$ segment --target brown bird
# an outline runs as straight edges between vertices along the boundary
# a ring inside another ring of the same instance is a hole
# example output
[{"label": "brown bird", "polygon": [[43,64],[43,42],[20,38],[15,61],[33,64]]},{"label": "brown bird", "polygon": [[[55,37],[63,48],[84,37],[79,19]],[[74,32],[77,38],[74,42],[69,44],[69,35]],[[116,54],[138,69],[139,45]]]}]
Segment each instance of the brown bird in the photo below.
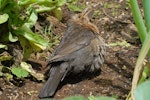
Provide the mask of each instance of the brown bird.
[{"label": "brown bird", "polygon": [[87,18],[87,13],[82,13],[80,14],[75,15],[68,21],[67,25],[68,27],[64,36],[61,41],[59,45],[54,52],[49,60],[48,66],[49,65],[50,66],[51,65],[50,71],[49,73],[50,75],[46,83],[39,93],[39,97],[42,98],[49,97],[53,96],[60,82],[62,82],[66,75],[71,72],[74,73],[79,73],[84,71],[87,72],[92,72],[100,69],[101,64],[104,62],[105,48],[105,44],[101,36],[98,35],[99,31],[97,27],[89,21],[88,16]]}]

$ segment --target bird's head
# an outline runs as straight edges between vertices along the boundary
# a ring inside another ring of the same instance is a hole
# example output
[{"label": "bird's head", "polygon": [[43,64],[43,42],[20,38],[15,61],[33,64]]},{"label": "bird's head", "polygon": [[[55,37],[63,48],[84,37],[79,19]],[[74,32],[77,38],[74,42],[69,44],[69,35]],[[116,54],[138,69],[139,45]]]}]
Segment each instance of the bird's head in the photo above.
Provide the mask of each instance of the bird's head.
[{"label": "bird's head", "polygon": [[99,28],[98,30],[97,26],[90,22],[89,17],[88,19],[88,15],[91,11],[91,8],[88,8],[86,9],[81,13],[73,15],[70,20],[77,24],[82,25],[82,26],[92,30],[94,33],[99,33]]}]

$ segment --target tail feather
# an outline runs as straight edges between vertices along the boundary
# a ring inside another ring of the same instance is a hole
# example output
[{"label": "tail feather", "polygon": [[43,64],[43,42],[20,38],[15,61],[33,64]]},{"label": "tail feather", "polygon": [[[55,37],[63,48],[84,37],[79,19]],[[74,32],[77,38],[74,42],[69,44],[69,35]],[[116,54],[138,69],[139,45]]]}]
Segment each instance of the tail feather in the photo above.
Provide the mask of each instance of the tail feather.
[{"label": "tail feather", "polygon": [[60,81],[62,81],[62,78],[65,77],[66,73],[66,70],[63,69],[62,71],[62,68],[67,68],[67,64],[61,64],[61,65],[53,67],[50,69],[50,75],[46,83],[42,89],[41,90],[39,94],[39,97],[42,98],[49,97],[53,96],[58,86]]}]

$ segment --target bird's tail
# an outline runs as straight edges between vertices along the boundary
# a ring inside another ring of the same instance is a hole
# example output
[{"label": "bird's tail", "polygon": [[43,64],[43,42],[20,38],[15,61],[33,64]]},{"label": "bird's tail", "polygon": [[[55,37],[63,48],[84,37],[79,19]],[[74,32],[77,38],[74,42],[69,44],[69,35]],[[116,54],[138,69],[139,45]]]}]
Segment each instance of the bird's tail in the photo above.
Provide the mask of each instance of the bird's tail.
[{"label": "bird's tail", "polygon": [[62,81],[65,76],[66,76],[67,70],[66,70],[68,66],[68,64],[67,63],[63,63],[58,66],[57,64],[57,66],[53,66],[50,70],[50,75],[46,83],[42,89],[41,90],[39,94],[39,98],[44,98],[53,96],[58,86],[60,81]]}]

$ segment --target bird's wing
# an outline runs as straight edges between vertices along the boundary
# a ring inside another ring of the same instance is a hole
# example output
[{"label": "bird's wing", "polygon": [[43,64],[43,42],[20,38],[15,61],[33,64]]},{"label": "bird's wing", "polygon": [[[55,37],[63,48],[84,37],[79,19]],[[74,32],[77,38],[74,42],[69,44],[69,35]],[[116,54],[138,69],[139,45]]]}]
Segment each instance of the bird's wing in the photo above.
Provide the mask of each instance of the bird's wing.
[{"label": "bird's wing", "polygon": [[49,61],[51,62],[55,61],[59,61],[59,59],[63,59],[62,58],[67,56],[72,53],[81,49],[81,48],[85,48],[84,47],[89,45],[92,39],[96,38],[95,37],[94,33],[91,31],[86,29],[84,30],[78,30],[78,33],[74,32],[76,31],[71,31],[70,33],[70,30],[68,34],[67,32],[66,34],[60,43],[60,44],[56,49],[53,56],[51,57]]}]

